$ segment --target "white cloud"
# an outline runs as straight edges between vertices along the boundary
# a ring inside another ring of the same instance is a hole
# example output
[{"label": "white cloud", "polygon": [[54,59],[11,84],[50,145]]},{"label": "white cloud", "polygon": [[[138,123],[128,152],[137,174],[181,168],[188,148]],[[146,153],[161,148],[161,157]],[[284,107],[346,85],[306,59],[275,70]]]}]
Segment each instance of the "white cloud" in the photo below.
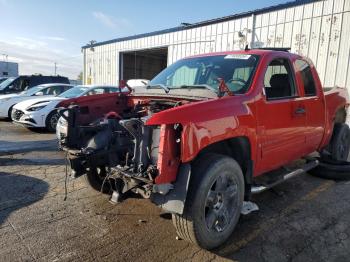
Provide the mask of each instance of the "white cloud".
[{"label": "white cloud", "polygon": [[76,79],[77,75],[82,71],[82,56],[80,53],[72,54],[67,53],[59,49],[55,49],[46,42],[23,37],[15,37],[14,39],[4,40],[0,40],[0,52],[8,55],[8,61],[18,62],[20,74],[30,74],[39,73],[45,75],[54,75],[54,63],[57,62],[58,68],[57,73],[61,75],[66,76],[72,79]]},{"label": "white cloud", "polygon": [[47,43],[45,42],[32,39],[23,37],[15,37],[14,41],[10,42],[14,45],[20,47],[25,47],[29,49],[36,49],[42,47],[40,48],[47,46]]},{"label": "white cloud", "polygon": [[130,21],[124,18],[119,18],[117,19],[113,17],[108,15],[97,11],[92,13],[95,18],[101,23],[107,27],[114,29],[124,29],[125,27],[129,28],[131,25]]},{"label": "white cloud", "polygon": [[66,39],[61,37],[55,36],[44,36],[40,38],[42,39],[54,41],[65,41]]}]

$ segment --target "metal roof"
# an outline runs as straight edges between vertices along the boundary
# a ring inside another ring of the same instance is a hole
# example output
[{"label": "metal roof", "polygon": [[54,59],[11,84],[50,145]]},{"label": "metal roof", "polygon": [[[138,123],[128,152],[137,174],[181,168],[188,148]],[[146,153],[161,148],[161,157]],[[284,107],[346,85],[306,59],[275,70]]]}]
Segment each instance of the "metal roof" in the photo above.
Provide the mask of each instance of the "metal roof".
[{"label": "metal roof", "polygon": [[219,18],[204,21],[188,25],[175,27],[167,29],[155,31],[147,33],[139,34],[131,36],[118,38],[106,41],[96,43],[92,45],[86,45],[82,47],[84,49],[103,45],[120,42],[146,37],[175,32],[194,28],[213,24],[232,20],[241,18],[246,17],[252,15],[256,15],[267,12],[276,11],[283,9],[320,1],[323,0],[297,0],[285,3],[255,10],[231,15]]}]

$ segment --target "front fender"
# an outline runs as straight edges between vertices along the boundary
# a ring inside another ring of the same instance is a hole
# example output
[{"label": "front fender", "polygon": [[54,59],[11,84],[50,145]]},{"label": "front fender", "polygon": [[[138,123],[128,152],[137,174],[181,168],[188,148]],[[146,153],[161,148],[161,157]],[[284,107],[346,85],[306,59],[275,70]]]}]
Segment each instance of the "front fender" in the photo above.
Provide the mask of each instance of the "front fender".
[{"label": "front fender", "polygon": [[227,97],[192,103],[160,112],[154,115],[147,121],[147,125],[179,124],[183,127],[181,138],[181,162],[185,163],[194,159],[202,149],[211,144],[231,138],[244,136],[248,138],[251,144],[252,160],[255,160],[256,146],[256,122],[254,116],[255,107],[254,106],[254,99],[250,99],[245,96],[227,96]]},{"label": "front fender", "polygon": [[237,137],[247,137],[251,146],[251,159],[255,161],[256,141],[255,129],[253,128],[254,120],[250,117],[245,117],[241,118],[237,117],[224,117],[226,118],[198,123],[190,123],[184,126],[183,129],[181,143],[181,162],[185,163],[193,160],[199,153],[203,149],[212,144],[229,139]]}]

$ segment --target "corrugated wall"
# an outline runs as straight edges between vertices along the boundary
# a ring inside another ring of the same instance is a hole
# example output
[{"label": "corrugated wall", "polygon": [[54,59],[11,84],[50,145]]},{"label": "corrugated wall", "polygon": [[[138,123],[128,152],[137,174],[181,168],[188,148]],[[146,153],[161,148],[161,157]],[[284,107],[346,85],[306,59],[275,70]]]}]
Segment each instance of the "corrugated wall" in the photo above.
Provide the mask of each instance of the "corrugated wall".
[{"label": "corrugated wall", "polygon": [[[85,83],[100,84],[117,84],[119,80],[119,52],[161,47],[168,47],[168,65],[184,57],[202,53],[243,49],[247,42],[254,47],[291,47],[293,52],[310,57],[315,64],[321,79],[325,86],[337,85],[350,87],[350,0],[326,0],[261,14],[248,16],[238,19],[194,28],[165,34],[146,37],[94,47],[94,51],[85,48],[85,62],[84,69]],[[244,37],[239,37],[239,32],[243,33]]]}]

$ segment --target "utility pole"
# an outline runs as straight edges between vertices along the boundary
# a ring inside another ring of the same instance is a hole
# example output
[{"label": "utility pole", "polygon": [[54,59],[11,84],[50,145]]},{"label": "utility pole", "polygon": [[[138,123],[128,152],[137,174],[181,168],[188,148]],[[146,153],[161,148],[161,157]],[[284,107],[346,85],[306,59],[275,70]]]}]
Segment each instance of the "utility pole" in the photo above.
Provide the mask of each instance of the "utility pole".
[{"label": "utility pole", "polygon": [[57,64],[55,61],[54,66],[54,74],[56,77],[57,73]]}]

